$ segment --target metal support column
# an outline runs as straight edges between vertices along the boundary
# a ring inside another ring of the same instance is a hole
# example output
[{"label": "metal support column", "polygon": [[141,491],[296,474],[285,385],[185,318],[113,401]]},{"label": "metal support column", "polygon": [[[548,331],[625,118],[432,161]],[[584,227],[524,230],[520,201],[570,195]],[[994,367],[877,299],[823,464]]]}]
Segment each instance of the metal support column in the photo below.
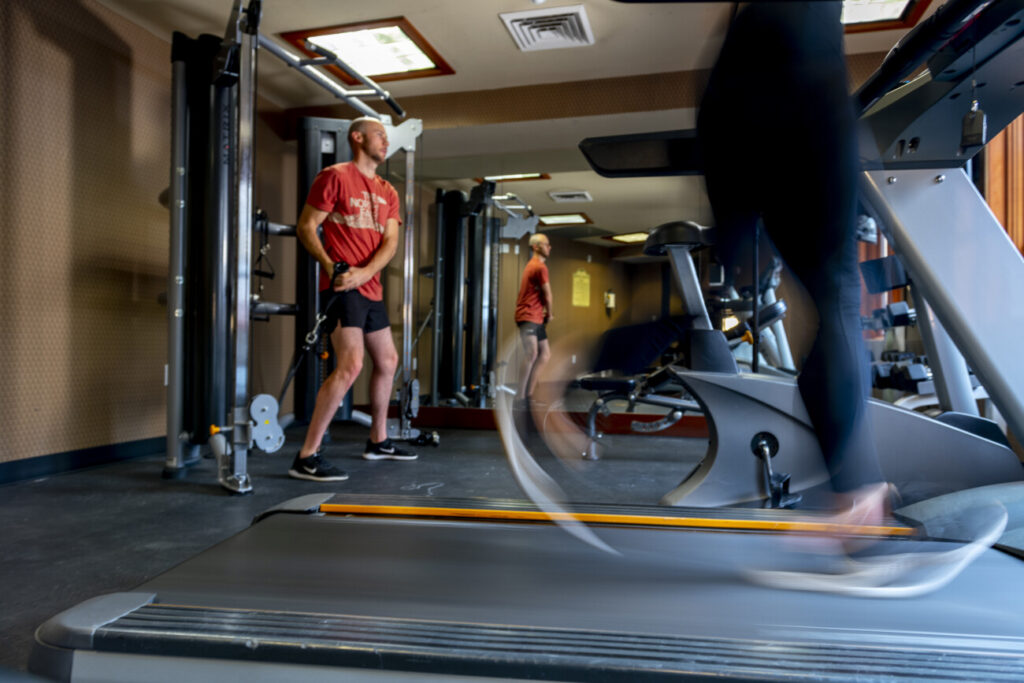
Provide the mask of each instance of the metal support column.
[{"label": "metal support column", "polygon": [[396,424],[389,421],[388,436],[404,440],[411,440],[419,435],[419,431],[411,427],[411,420],[417,416],[419,403],[419,383],[413,377],[413,362],[412,353],[414,329],[413,314],[414,303],[413,298],[414,281],[416,276],[414,259],[415,253],[415,137],[403,144],[405,155],[405,189],[403,279],[402,330],[402,365],[401,382],[399,390],[399,416]]},{"label": "metal support column", "polygon": [[185,260],[186,178],[188,137],[186,81],[186,63],[180,60],[173,63],[172,90],[172,116],[170,190],[170,226],[169,269],[167,287],[168,334],[166,452],[164,476],[175,477],[184,474],[186,445],[183,437],[183,427],[185,304],[184,289],[185,279]]},{"label": "metal support column", "polygon": [[433,302],[434,318],[432,326],[430,404],[437,407],[440,403],[439,382],[442,346],[446,321],[448,315],[445,296],[445,283],[447,263],[446,256],[445,204],[443,189],[437,189],[435,194],[434,217],[435,238],[434,236],[435,252],[433,278]]},{"label": "metal support column", "polygon": [[412,368],[413,310],[413,287],[415,275],[414,264],[415,185],[414,178],[415,148],[406,148],[405,153],[405,223],[404,246],[404,283],[402,312],[403,326],[402,359],[403,368],[402,377],[403,386],[408,384],[412,376]]},{"label": "metal support column", "polygon": [[255,118],[256,28],[247,26],[240,34],[239,77],[237,94],[236,145],[233,166],[231,233],[234,244],[234,289],[232,293],[233,367],[229,385],[232,389],[232,411],[229,422],[232,432],[230,455],[225,462],[219,463],[220,485],[236,493],[247,493],[253,489],[247,470],[247,458],[252,439],[248,412],[249,392],[249,360],[251,300],[251,267],[254,211],[252,182],[253,176],[253,133]]},{"label": "metal support column", "polygon": [[967,364],[962,355],[926,301],[915,297],[915,305],[918,311],[917,325],[924,345],[929,367],[932,368],[934,385],[940,408],[944,411],[952,411],[974,415],[979,415]]}]

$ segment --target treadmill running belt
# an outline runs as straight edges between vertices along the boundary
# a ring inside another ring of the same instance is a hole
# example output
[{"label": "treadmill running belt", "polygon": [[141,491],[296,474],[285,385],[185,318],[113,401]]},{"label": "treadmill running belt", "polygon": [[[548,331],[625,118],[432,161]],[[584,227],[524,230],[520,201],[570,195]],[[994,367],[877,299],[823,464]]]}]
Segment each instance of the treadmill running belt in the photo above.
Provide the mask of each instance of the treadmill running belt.
[{"label": "treadmill running belt", "polygon": [[[995,550],[988,551],[947,587],[915,600],[866,600],[762,588],[742,579],[744,569],[770,560],[785,539],[769,533],[612,526],[595,529],[624,554],[606,554],[577,542],[554,525],[275,514],[140,587],[142,599],[129,610],[96,619],[89,638],[78,637],[75,656],[147,655],[146,667],[173,667],[176,662],[294,667],[296,675],[314,666],[341,668],[357,678],[388,670],[394,677],[419,673],[573,681],[628,681],[717,678],[731,680],[969,679],[1024,680],[1024,596],[1017,590],[1024,564]],[[43,647],[72,647],[59,636],[43,627]]]}]

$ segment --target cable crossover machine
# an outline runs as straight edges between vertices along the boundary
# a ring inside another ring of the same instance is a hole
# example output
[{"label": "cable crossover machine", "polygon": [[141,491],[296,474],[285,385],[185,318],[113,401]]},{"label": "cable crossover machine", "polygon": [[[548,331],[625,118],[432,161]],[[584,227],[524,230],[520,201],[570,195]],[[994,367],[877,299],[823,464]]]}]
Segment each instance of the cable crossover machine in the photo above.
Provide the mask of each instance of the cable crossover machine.
[{"label": "cable crossover machine", "polygon": [[[265,50],[362,114],[382,121],[390,139],[389,156],[399,149],[405,151],[403,336],[399,418],[388,423],[389,436],[408,439],[419,435],[410,425],[418,410],[418,384],[412,375],[414,220],[414,163],[417,138],[422,134],[422,120],[409,118],[397,126],[363,100],[383,100],[399,118],[407,115],[390,94],[325,48],[307,43],[318,58],[300,57],[259,33],[262,0],[235,0],[224,37],[203,34],[194,39],[178,32],[173,35],[172,147],[170,197],[170,250],[168,284],[167,444],[164,477],[179,478],[199,459],[199,447],[208,444],[216,457],[220,485],[232,493],[252,492],[246,461],[253,447],[270,454],[282,448],[285,438],[278,419],[279,403],[294,373],[290,373],[279,398],[268,394],[250,395],[250,321],[272,315],[296,315],[297,350],[315,330],[318,266],[314,260],[300,273],[299,302],[290,305],[264,301],[252,291],[254,233],[295,236],[296,227],[272,222],[254,207],[253,193],[256,78],[259,47]],[[348,90],[321,69],[335,65],[363,86]],[[334,150],[343,154],[349,121],[335,121]],[[297,403],[302,404],[310,380],[305,377],[297,383]],[[355,412],[352,419],[369,419]]]}]

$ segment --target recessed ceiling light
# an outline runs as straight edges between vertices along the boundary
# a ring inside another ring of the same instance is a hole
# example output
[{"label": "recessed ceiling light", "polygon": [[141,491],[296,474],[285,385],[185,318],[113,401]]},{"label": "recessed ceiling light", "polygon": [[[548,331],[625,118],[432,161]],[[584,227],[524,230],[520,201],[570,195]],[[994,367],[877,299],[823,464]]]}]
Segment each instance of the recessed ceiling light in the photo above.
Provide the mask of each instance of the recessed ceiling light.
[{"label": "recessed ceiling light", "polygon": [[841,20],[843,24],[850,25],[883,22],[899,21],[904,15],[908,7],[913,4],[915,0],[844,0]]},{"label": "recessed ceiling light", "polygon": [[584,190],[572,190],[568,191],[557,191],[547,192],[550,198],[557,203],[570,202],[591,202],[593,199],[589,192]]},{"label": "recessed ceiling light", "polygon": [[502,195],[496,195],[492,197],[492,200],[502,208],[509,209],[526,209],[530,207],[515,195],[513,194],[506,194]]},{"label": "recessed ceiling light", "polygon": [[434,62],[421,50],[397,26],[386,27],[310,37],[309,41],[334,53],[359,72],[371,77],[389,73],[399,73],[434,68]]},{"label": "recessed ceiling light", "polygon": [[[282,38],[312,57],[318,57],[305,46],[306,41],[334,53],[351,68],[365,76],[380,80],[389,80],[455,73],[454,71],[403,16],[390,19],[309,30],[291,32],[282,34]],[[336,67],[330,67],[332,71],[348,83],[356,83],[352,78]]]},{"label": "recessed ceiling light", "polygon": [[548,214],[539,216],[540,221],[544,226],[561,225],[571,225],[590,224],[591,220],[584,213],[570,213],[566,214]]},{"label": "recessed ceiling light", "polygon": [[613,241],[630,244],[646,241],[649,235],[647,232],[637,232],[633,233],[619,234],[607,237]]},{"label": "recessed ceiling light", "polygon": [[512,173],[514,174],[492,175],[486,176],[482,178],[476,178],[477,182],[481,182],[484,180],[495,182],[517,181],[530,180],[537,180],[550,179],[550,175],[546,173]]}]

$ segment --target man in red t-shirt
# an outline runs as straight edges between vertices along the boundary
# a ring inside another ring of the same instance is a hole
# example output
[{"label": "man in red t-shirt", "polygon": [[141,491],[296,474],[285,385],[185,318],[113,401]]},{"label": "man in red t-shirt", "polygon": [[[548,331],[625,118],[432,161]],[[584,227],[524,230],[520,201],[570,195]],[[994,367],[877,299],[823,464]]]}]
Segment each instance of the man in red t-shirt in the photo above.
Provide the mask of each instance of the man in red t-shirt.
[{"label": "man in red t-shirt", "polygon": [[545,326],[552,318],[552,297],[546,261],[550,253],[551,247],[547,236],[537,233],[530,237],[529,245],[533,253],[524,270],[515,310],[515,320],[520,332],[524,353],[517,398],[526,399],[532,396],[540,368],[550,359],[550,349]]},{"label": "man in red t-shirt", "polygon": [[[388,143],[385,127],[375,118],[365,117],[354,120],[347,133],[353,160],[325,168],[316,176],[297,224],[297,234],[303,245],[320,263],[320,296],[322,313],[326,316],[322,329],[329,334],[337,365],[321,386],[302,448],[296,456],[288,475],[296,478],[315,481],[338,481],[347,479],[347,474],[326,461],[320,454],[320,443],[339,405],[362,369],[365,349],[374,364],[370,384],[371,431],[363,455],[364,459],[414,460],[417,456],[394,445],[386,434],[386,415],[398,359],[384,305],[380,273],[396,252],[400,219],[398,194],[390,183],[375,174],[377,167],[386,159]],[[317,227],[323,225],[323,242],[318,238]]]}]

